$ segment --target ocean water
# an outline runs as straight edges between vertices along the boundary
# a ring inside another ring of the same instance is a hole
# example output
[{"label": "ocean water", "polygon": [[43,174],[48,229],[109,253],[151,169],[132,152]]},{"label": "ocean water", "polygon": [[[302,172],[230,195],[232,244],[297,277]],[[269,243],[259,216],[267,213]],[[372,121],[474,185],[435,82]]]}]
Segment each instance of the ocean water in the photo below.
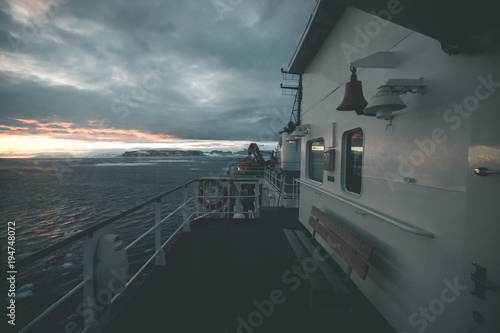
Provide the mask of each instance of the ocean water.
[{"label": "ocean water", "polygon": [[[1,220],[0,240],[2,244],[3,267],[7,253],[7,222],[16,221],[15,256],[18,260],[92,225],[101,222],[168,190],[199,177],[222,175],[222,169],[240,161],[243,157],[184,156],[155,158],[151,157],[130,158],[68,159],[0,159],[0,214]],[[82,277],[82,241],[77,241],[41,261],[31,265],[18,273],[16,284],[19,323],[29,321],[45,307],[71,289]],[[125,245],[154,224],[154,207],[150,205],[113,225],[113,233],[120,235]],[[145,237],[145,245],[140,244],[128,253],[132,272],[145,255],[152,251]],[[178,195],[170,196],[162,209],[162,216],[177,207],[182,198],[182,190]],[[173,219],[165,234],[174,229],[180,218]],[[68,308],[75,307],[77,299]]]}]

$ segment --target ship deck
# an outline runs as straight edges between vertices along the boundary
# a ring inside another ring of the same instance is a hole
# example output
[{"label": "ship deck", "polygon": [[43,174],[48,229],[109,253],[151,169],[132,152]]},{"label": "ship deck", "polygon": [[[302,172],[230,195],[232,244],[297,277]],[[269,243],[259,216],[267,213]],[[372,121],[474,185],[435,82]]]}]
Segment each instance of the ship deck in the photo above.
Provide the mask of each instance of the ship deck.
[{"label": "ship deck", "polygon": [[[288,243],[282,228],[304,229],[297,219],[297,209],[267,209],[263,208],[260,220],[235,220],[228,222],[217,220],[200,220],[192,224],[192,231],[183,235],[166,255],[166,266],[156,267],[108,326],[104,332],[142,331],[147,332],[227,332],[250,333],[257,332],[395,332],[353,285],[348,286],[353,290],[355,309],[353,315],[347,312],[323,313],[309,310],[309,284],[307,280],[297,280],[292,284],[289,279],[293,274],[292,267],[298,263],[292,258],[288,259]],[[271,306],[271,299],[277,302]],[[286,280],[282,276],[288,272]]]}]

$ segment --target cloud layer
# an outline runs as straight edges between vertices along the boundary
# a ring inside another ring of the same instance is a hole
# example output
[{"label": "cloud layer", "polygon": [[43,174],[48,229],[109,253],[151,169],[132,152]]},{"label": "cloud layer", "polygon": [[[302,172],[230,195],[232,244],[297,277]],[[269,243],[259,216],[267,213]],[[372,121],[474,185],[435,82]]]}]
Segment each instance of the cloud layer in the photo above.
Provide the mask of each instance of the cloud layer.
[{"label": "cloud layer", "polygon": [[282,97],[279,85],[281,78],[280,69],[288,64],[316,1],[290,0],[273,1],[255,0],[218,0],[154,1],[8,0],[0,3],[0,129],[0,135],[43,135],[55,138],[96,140],[97,135],[104,140],[120,137],[124,140],[138,138],[271,141],[277,139],[277,131],[287,123],[293,100],[289,97]]}]

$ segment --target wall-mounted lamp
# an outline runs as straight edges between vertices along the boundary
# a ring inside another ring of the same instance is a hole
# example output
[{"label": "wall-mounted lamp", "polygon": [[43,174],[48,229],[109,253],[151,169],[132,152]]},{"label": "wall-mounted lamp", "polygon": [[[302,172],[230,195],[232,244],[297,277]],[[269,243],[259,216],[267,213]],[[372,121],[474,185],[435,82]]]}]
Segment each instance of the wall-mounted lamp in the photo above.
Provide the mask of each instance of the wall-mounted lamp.
[{"label": "wall-mounted lamp", "polygon": [[297,126],[293,132],[291,134],[289,138],[289,140],[295,140],[305,136],[309,133],[310,127],[310,125],[299,125],[301,126]]},{"label": "wall-mounted lamp", "polygon": [[392,112],[404,109],[406,106],[399,96],[399,95],[383,91],[379,91],[374,97],[373,96],[367,106],[364,110],[364,114],[368,116],[375,116],[379,119],[383,119],[387,120],[392,118]]},{"label": "wall-mounted lamp", "polygon": [[406,104],[401,100],[400,95],[406,94],[408,92],[421,94],[425,92],[425,86],[423,84],[423,78],[418,79],[389,79],[386,84],[378,88],[379,90],[376,95],[372,98],[364,110],[364,114],[368,116],[375,116],[379,119],[389,120],[393,117],[392,112],[406,108]]}]

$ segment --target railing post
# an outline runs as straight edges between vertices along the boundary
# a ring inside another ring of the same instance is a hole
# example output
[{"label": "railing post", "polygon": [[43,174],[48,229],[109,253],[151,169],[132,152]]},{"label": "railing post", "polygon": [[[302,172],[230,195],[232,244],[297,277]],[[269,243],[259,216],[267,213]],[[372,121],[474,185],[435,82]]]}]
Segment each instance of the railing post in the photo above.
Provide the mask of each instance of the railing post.
[{"label": "railing post", "polygon": [[254,205],[255,213],[254,217],[259,218],[260,216],[260,209],[259,202],[260,198],[259,187],[259,181],[255,182],[255,188],[254,193],[255,191],[255,203]]},{"label": "railing post", "polygon": [[155,233],[155,254],[156,252],[155,261],[155,265],[158,266],[165,266],[166,264],[165,258],[165,254],[162,248],[161,247],[161,198],[158,198],[155,204],[155,226],[156,224]]},{"label": "railing post", "polygon": [[83,292],[83,297],[84,329],[89,330],[95,325],[96,319],[96,314],[93,307],[94,299],[95,280],[94,279],[95,258],[94,247],[95,247],[94,240],[94,234],[92,233],[87,236],[84,241],[84,255],[83,276],[83,280],[87,279],[90,281],[84,285]]},{"label": "railing post", "polygon": [[280,175],[280,193],[278,201],[278,206],[282,205],[284,200],[284,198],[286,195],[286,177],[282,172]]},{"label": "railing post", "polygon": [[293,178],[294,185],[294,191],[295,205],[297,209],[299,206],[299,188],[300,184],[298,180],[299,179]]},{"label": "railing post", "polygon": [[190,221],[187,221],[189,217],[188,212],[187,204],[186,204],[188,200],[188,186],[186,186],[184,187],[183,196],[183,203],[185,204],[182,211],[183,215],[183,222],[185,223],[183,229],[184,232],[191,232]]}]

